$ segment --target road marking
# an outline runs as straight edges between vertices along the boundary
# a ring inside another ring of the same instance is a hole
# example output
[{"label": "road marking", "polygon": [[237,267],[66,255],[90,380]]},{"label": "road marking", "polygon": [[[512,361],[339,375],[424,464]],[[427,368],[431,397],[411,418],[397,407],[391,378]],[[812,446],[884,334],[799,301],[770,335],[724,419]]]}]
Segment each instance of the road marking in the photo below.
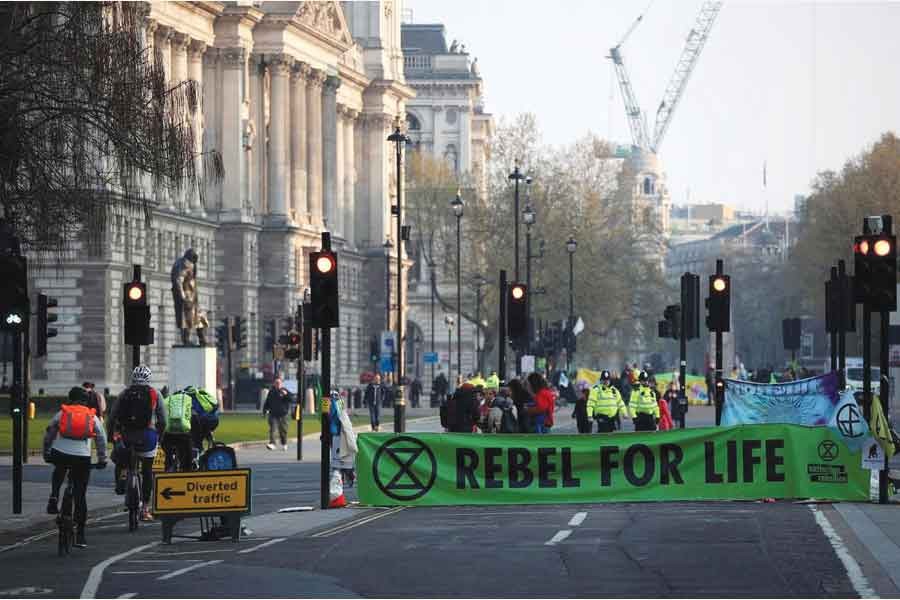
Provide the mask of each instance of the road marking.
[{"label": "road marking", "polygon": [[577,526],[581,525],[586,518],[587,514],[586,512],[577,512],[568,523],[569,526]]},{"label": "road marking", "polygon": [[351,529],[371,522],[378,519],[395,514],[406,507],[400,506],[385,511],[381,513],[359,519],[355,521],[345,524],[314,534],[309,537],[316,538],[320,538],[329,537],[333,535],[347,531]]},{"label": "road marking", "polygon": [[[57,534],[59,529],[55,528],[53,529],[27,537],[20,541],[9,545],[0,547],[0,554],[28,544],[33,542],[38,541]],[[90,524],[116,517],[124,515],[126,513],[118,512],[113,513],[98,517],[92,518],[87,520],[87,524]]]},{"label": "road marking", "polygon": [[544,545],[553,546],[561,542],[570,536],[573,531],[569,529],[559,531],[548,541]]},{"label": "road marking", "polygon": [[270,546],[284,541],[288,538],[276,538],[249,548],[241,550],[237,553],[241,554],[245,554],[250,553],[268,546]]},{"label": "road marking", "polygon": [[873,598],[878,596],[871,587],[860,566],[847,549],[840,535],[836,532],[824,513],[811,504],[810,509],[813,513],[816,521],[828,539],[837,555],[843,564],[854,589],[861,598]]},{"label": "road marking", "polygon": [[119,560],[156,546],[161,542],[157,541],[151,543],[136,547],[124,552],[110,557],[94,566],[91,570],[81,593],[80,598],[95,598],[105,569]]},{"label": "road marking", "polygon": [[167,573],[170,569],[164,569],[160,570],[147,570],[125,571],[111,571],[110,574],[117,575],[127,575],[150,574]]},{"label": "road marking", "polygon": [[234,550],[226,549],[209,549],[211,550],[188,551],[177,552],[151,553],[147,553],[155,556],[165,555],[163,556],[175,556],[190,555],[201,554],[214,553],[231,552]]},{"label": "road marking", "polygon": [[138,560],[134,560],[124,561],[125,563],[130,564],[160,563],[179,562],[201,562],[200,559],[140,559]]},{"label": "road marking", "polygon": [[128,599],[136,597],[139,594],[135,593],[126,593],[119,596],[117,597],[120,599]]},{"label": "road marking", "polygon": [[0,591],[0,597],[11,596],[18,596],[26,594],[33,595],[44,595],[52,593],[54,591],[49,588],[44,588],[32,586],[25,586],[27,587],[11,588]]},{"label": "road marking", "polygon": [[169,573],[158,577],[157,580],[167,580],[197,569],[203,567],[215,565],[223,562],[223,560],[212,560],[195,564]]}]

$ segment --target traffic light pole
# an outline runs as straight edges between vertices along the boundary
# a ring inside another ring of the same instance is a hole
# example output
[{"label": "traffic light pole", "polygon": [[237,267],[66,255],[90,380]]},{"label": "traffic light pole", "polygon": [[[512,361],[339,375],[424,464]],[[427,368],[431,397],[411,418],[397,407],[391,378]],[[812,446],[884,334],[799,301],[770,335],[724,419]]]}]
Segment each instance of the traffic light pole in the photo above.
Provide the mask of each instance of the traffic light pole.
[{"label": "traffic light pole", "polygon": [[[303,431],[303,411],[305,400],[305,366],[302,348],[297,360],[297,407],[298,411],[297,428],[297,453],[296,457],[298,461],[302,461],[303,457],[302,445]],[[298,304],[295,322],[295,326],[300,334],[300,339],[303,340],[303,309],[302,304]]]},{"label": "traffic light pole", "polygon": [[[137,368],[140,364],[141,359],[140,350],[140,345],[135,343],[132,347],[132,369]],[[133,267],[133,281],[137,282],[141,282],[142,272],[141,265],[135,264]]]},{"label": "traffic light pole", "polygon": [[842,391],[846,386],[846,334],[849,329],[847,319],[850,310],[855,310],[855,305],[854,300],[850,295],[850,289],[848,283],[848,277],[846,273],[846,264],[844,260],[838,260],[838,266],[839,292],[838,299],[839,312],[838,319],[838,354],[839,386]]},{"label": "traffic light pole", "polygon": [[22,415],[22,449],[23,463],[28,463],[28,437],[29,421],[30,381],[31,377],[30,360],[30,319],[28,320],[29,326],[25,328],[22,334],[23,338],[23,374]]},{"label": "traffic light pole", "polygon": [[507,274],[505,270],[500,270],[499,279],[499,308],[498,331],[498,374],[502,381],[506,381],[507,372],[506,365],[506,357],[507,337],[506,333],[507,321],[506,307],[505,303],[507,295]]},{"label": "traffic light pole", "polygon": [[[723,373],[722,342],[723,342],[721,329],[715,330],[715,379],[714,384],[716,426],[720,425],[721,421],[721,417],[724,400],[723,395],[723,384],[722,379]],[[723,260],[717,258],[716,265],[716,275],[724,275]]]},{"label": "traffic light pole", "polygon": [[[889,382],[889,311],[880,311],[880,338],[879,342],[880,348],[880,379],[879,396],[883,414],[887,417],[890,413]],[[879,504],[887,504],[889,496],[888,491],[889,466],[887,455],[885,455],[884,465],[879,474]]]},{"label": "traffic light pole", "polygon": [[[322,349],[321,372],[321,386],[322,392],[320,416],[321,435],[320,486],[320,501],[322,509],[327,509],[329,505],[330,471],[330,457],[332,441],[330,426],[330,411],[325,410],[326,404],[330,407],[331,382],[331,329],[328,325],[321,328]],[[330,232],[322,232],[322,250],[331,251]]]},{"label": "traffic light pole", "polygon": [[13,422],[13,460],[12,471],[13,493],[13,514],[22,514],[23,457],[23,451],[25,444],[23,437],[23,428],[24,410],[22,376],[22,335],[19,331],[12,334],[13,340],[13,386],[11,400],[11,414]]},{"label": "traffic light pole", "polygon": [[[835,307],[840,307],[840,296],[843,293],[839,286],[840,286],[837,267],[831,267],[830,273],[829,294],[827,294],[826,303],[830,311]],[[841,321],[839,315],[831,314],[832,324],[830,335],[830,366],[832,372],[836,372],[838,367],[838,346],[837,342],[839,325]]]},{"label": "traffic light pole", "polygon": [[234,393],[233,370],[233,347],[234,343],[233,336],[233,329],[234,321],[233,317],[227,317],[227,337],[226,356],[227,360],[228,398],[227,404],[229,410],[233,410],[235,404]]},{"label": "traffic light pole", "polygon": [[682,306],[680,311],[681,321],[681,325],[679,335],[680,354],[679,363],[679,388],[678,393],[679,409],[678,413],[679,417],[679,425],[681,429],[685,429],[685,416],[684,412],[686,405],[686,373],[687,319],[688,307]]}]

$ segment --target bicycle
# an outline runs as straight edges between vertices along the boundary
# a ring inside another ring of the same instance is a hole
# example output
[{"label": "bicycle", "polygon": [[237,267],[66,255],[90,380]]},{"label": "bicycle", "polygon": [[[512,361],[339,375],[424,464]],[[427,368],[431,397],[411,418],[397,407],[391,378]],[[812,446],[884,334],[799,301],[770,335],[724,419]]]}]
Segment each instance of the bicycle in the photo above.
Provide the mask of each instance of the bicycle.
[{"label": "bicycle", "polygon": [[[59,530],[58,547],[58,555],[61,557],[69,554],[75,538],[74,521],[74,483],[70,469],[66,475],[66,486],[64,491],[60,510],[56,518],[56,522]],[[90,464],[90,468],[97,469],[101,463]]]},{"label": "bicycle", "polygon": [[126,482],[125,505],[129,513],[128,523],[130,532],[136,531],[140,520],[142,481],[141,468],[141,459],[133,445],[129,449],[130,455],[126,475]]}]

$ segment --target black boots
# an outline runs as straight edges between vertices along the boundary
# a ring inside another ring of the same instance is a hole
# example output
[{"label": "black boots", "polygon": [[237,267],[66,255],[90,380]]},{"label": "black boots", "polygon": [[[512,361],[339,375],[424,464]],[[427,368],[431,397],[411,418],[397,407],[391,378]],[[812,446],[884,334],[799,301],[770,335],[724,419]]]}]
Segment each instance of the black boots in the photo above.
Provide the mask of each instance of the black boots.
[{"label": "black boots", "polygon": [[85,548],[87,547],[85,534],[85,530],[83,525],[77,527],[76,538],[74,543],[74,547],[81,548]]}]

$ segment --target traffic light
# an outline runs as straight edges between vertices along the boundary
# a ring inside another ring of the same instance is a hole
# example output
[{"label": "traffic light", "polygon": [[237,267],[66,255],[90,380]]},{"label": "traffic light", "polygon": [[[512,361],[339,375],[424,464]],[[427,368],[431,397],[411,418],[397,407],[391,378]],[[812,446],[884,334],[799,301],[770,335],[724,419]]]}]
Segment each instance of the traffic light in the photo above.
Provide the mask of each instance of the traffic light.
[{"label": "traffic light", "polygon": [[235,349],[233,336],[234,332],[234,323],[231,317],[220,320],[222,324],[216,327],[217,342],[216,340],[218,352],[224,355]]},{"label": "traffic light", "polygon": [[722,274],[709,275],[709,294],[706,300],[706,306],[708,310],[708,314],[706,320],[708,330],[713,331],[726,332],[730,331],[730,295],[731,291],[730,280],[730,276]]},{"label": "traffic light", "polygon": [[785,350],[799,350],[801,346],[801,318],[788,318],[782,320],[783,346]]},{"label": "traffic light", "polygon": [[296,331],[292,330],[285,337],[286,344],[285,355],[285,359],[290,360],[298,360],[301,356],[301,342],[302,342],[300,334]]},{"label": "traffic light", "polygon": [[897,256],[895,236],[883,233],[876,235],[869,234],[855,237],[854,246],[855,271],[854,276],[854,293],[856,302],[865,304],[869,309],[876,312],[896,310]]},{"label": "traffic light", "polygon": [[[699,337],[699,283],[700,279],[699,275],[688,273],[684,273],[681,278],[681,298],[680,309],[683,313],[684,333],[685,339],[694,339]],[[673,337],[678,338],[678,334],[673,334]],[[681,320],[679,320],[679,334],[680,330]]]},{"label": "traffic light", "polygon": [[318,328],[330,328],[339,326],[338,277],[338,264],[336,254],[330,251],[324,250],[310,254],[311,322],[312,326]]},{"label": "traffic light", "polygon": [[677,304],[673,305],[668,305],[664,310],[664,320],[658,322],[659,338],[668,338],[679,339],[681,331],[681,306]]},{"label": "traffic light", "polygon": [[140,281],[134,281],[123,284],[124,334],[124,343],[132,346],[149,345],[153,343],[153,331],[150,327],[150,310],[147,300],[146,285]]},{"label": "traffic light", "polygon": [[0,258],[0,279],[3,283],[4,290],[0,293],[0,329],[17,333],[24,332],[29,325],[30,319],[30,301],[28,293],[27,268],[27,262],[26,257],[7,255]]},{"label": "traffic light", "polygon": [[527,285],[519,283],[514,283],[509,286],[507,301],[507,330],[510,341],[517,341],[523,338],[527,335],[527,304],[528,300],[527,291]]},{"label": "traffic light", "polygon": [[49,324],[57,321],[58,317],[57,313],[52,313],[47,310],[58,306],[58,302],[56,298],[49,297],[44,294],[38,294],[38,301],[37,328],[37,338],[36,357],[42,357],[47,355],[47,342],[49,338],[56,337],[58,333],[56,328],[47,327]]},{"label": "traffic light", "polygon": [[277,341],[277,323],[275,319],[265,321],[264,327],[264,350],[272,351]]},{"label": "traffic light", "polygon": [[234,344],[234,348],[245,348],[247,345],[247,322],[240,316],[234,317],[233,326],[232,340]]}]

